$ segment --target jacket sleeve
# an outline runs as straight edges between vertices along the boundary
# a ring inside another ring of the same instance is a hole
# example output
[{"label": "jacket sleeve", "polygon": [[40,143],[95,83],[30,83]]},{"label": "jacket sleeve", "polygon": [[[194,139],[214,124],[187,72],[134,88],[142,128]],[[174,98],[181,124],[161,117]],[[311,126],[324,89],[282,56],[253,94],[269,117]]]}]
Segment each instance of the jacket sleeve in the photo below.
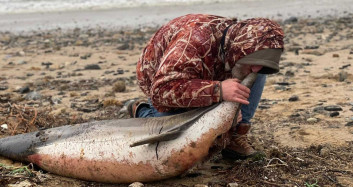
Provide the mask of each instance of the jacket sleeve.
[{"label": "jacket sleeve", "polygon": [[[219,102],[220,98],[220,82],[211,80],[214,74],[212,63],[205,63],[204,59],[210,56],[212,44],[215,42],[211,32],[210,35],[201,30],[190,29],[190,31],[184,31],[179,33],[174,40],[170,43],[161,60],[160,66],[158,67],[152,86],[151,98],[154,105],[183,108],[190,107],[197,107],[208,106],[215,102]],[[208,37],[202,37],[206,35]]]}]

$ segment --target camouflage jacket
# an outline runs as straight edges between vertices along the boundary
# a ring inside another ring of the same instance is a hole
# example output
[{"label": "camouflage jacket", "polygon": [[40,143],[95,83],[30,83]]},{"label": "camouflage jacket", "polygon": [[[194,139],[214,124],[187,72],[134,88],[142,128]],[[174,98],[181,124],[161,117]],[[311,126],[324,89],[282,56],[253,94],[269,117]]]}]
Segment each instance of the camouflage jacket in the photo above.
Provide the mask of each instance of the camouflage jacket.
[{"label": "camouflage jacket", "polygon": [[[152,37],[145,48],[137,64],[137,75],[138,83],[143,92],[151,99],[152,103],[157,110],[161,112],[171,111],[174,108],[183,108],[209,106],[213,103],[220,101],[220,82],[231,76],[231,69],[237,60],[252,52],[266,48],[283,48],[283,32],[280,28],[278,33],[269,32],[260,34],[263,36],[260,41],[256,36],[261,32],[267,32],[266,25],[271,24],[279,28],[277,24],[266,19],[261,18],[247,20],[236,23],[236,20],[213,15],[195,14],[191,14],[176,18],[160,28]],[[223,62],[223,54],[221,50],[221,43],[223,32],[229,26],[225,40],[225,47],[226,63]],[[253,29],[252,22],[264,27]],[[282,37],[281,42],[275,42],[277,37]],[[227,52],[227,48],[232,51]]]}]

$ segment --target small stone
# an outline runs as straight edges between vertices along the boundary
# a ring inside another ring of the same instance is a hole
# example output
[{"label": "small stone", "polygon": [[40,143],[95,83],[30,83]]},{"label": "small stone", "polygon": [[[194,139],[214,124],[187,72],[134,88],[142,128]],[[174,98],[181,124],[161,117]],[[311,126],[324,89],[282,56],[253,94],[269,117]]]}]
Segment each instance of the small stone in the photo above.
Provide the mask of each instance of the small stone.
[{"label": "small stone", "polygon": [[60,64],[58,67],[58,69],[62,69],[65,68],[65,64]]},{"label": "small stone", "polygon": [[8,88],[8,86],[1,85],[0,88],[0,90],[7,90]]},{"label": "small stone", "polygon": [[124,74],[124,70],[119,68],[117,71],[118,74]]},{"label": "small stone", "polygon": [[202,184],[198,184],[194,185],[194,187],[208,187],[208,185]]},{"label": "small stone", "polygon": [[293,16],[289,18],[284,21],[284,24],[290,24],[298,22],[298,18]]},{"label": "small stone", "polygon": [[17,63],[18,65],[22,65],[27,64],[27,62],[23,60],[19,60]]},{"label": "small stone", "polygon": [[330,152],[330,149],[326,147],[323,147],[320,151],[320,155],[323,156],[328,156]]},{"label": "small stone", "polygon": [[338,81],[342,82],[346,80],[348,76],[348,73],[344,71],[340,71],[342,72],[339,72],[338,77]]},{"label": "small stone", "polygon": [[90,93],[89,92],[85,92],[80,94],[82,96],[86,96]]},{"label": "small stone", "polygon": [[339,57],[339,54],[333,54],[332,57],[337,58]]},{"label": "small stone", "polygon": [[238,187],[240,185],[238,183],[234,182],[232,183],[228,183],[227,187]]},{"label": "small stone", "polygon": [[65,67],[67,67],[74,64],[71,63],[73,62],[66,61],[64,64]]},{"label": "small stone", "polygon": [[342,108],[339,106],[333,105],[329,105],[331,106],[326,106],[325,105],[324,110],[329,111],[342,111]]},{"label": "small stone", "polygon": [[315,46],[305,46],[304,49],[318,49],[320,47],[317,45],[313,45]]},{"label": "small stone", "polygon": [[87,34],[81,34],[80,33],[79,38],[86,39],[90,36]]},{"label": "small stone", "polygon": [[316,123],[318,121],[317,118],[309,118],[308,117],[307,122],[312,123]]},{"label": "small stone", "polygon": [[42,66],[46,66],[46,69],[50,69],[48,68],[54,63],[50,62],[42,62],[41,66],[42,64]]},{"label": "small stone", "polygon": [[28,93],[25,97],[25,99],[30,100],[40,100],[42,98],[41,94],[35,91]]},{"label": "small stone", "polygon": [[81,39],[77,40],[76,39],[75,44],[76,46],[80,46],[84,44],[83,40],[79,40]]},{"label": "small stone", "polygon": [[344,65],[338,68],[340,69],[344,69],[350,66],[351,66],[351,64],[348,64]]},{"label": "small stone", "polygon": [[23,51],[19,51],[18,54],[20,56],[25,56],[25,52]]},{"label": "small stone", "polygon": [[0,39],[0,41],[6,43],[7,44],[11,42],[12,38],[11,36],[7,35],[2,35]]},{"label": "small stone", "polygon": [[90,58],[92,54],[90,53],[88,53],[84,55],[79,58],[86,60],[84,59],[86,59]]},{"label": "small stone", "polygon": [[290,77],[292,77],[296,74],[292,71],[286,71],[285,74],[285,76]]},{"label": "small stone", "polygon": [[291,102],[300,100],[298,99],[300,98],[296,95],[294,95],[290,97],[289,100]]},{"label": "small stone", "polygon": [[300,117],[300,114],[299,113],[295,113],[290,115],[291,118],[295,118]]},{"label": "small stone", "polygon": [[108,70],[103,73],[105,74],[111,74],[115,72],[113,71]]},{"label": "small stone", "polygon": [[51,98],[50,103],[51,101],[51,104],[55,105],[63,103],[62,102],[60,98]]},{"label": "small stone", "polygon": [[313,110],[313,112],[321,112],[325,109],[324,108],[323,106],[317,106],[319,107],[315,107]]},{"label": "small stone", "polygon": [[126,90],[126,86],[125,81],[120,80],[116,82],[113,86],[113,91],[116,92],[124,92]]},{"label": "small stone", "polygon": [[127,187],[143,187],[144,185],[144,184],[139,182],[135,182],[131,184]]},{"label": "small stone", "polygon": [[348,122],[345,126],[350,127],[352,127],[353,125],[353,121]]},{"label": "small stone", "polygon": [[261,109],[269,109],[270,107],[270,105],[259,105],[258,108]]},{"label": "small stone", "polygon": [[276,84],[283,86],[287,86],[291,84],[288,82],[276,82]]},{"label": "small stone", "polygon": [[27,86],[23,86],[25,87],[22,87],[17,91],[22,94],[30,92],[30,88]]},{"label": "small stone", "polygon": [[279,90],[286,91],[291,89],[291,88],[284,86],[275,86],[275,90]]},{"label": "small stone", "polygon": [[339,112],[335,111],[336,112],[333,112],[329,114],[331,118],[332,117],[339,116]]},{"label": "small stone", "polygon": [[95,64],[89,64],[91,65],[86,65],[84,68],[84,69],[89,70],[100,70],[101,68],[99,65]]},{"label": "small stone", "polygon": [[8,125],[6,124],[2,124],[1,127],[3,130],[7,130],[8,129]]},{"label": "small stone", "polygon": [[119,50],[126,50],[130,48],[130,45],[127,43],[125,43],[116,48]]},{"label": "small stone", "polygon": [[47,38],[44,42],[44,46],[45,48],[49,48],[51,43],[52,42],[48,39]]}]

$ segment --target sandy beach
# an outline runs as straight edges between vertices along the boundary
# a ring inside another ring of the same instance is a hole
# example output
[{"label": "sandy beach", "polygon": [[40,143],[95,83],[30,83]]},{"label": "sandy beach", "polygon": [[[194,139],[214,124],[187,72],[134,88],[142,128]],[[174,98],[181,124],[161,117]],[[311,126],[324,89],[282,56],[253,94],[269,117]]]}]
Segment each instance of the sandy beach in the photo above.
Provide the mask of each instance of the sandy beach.
[{"label": "sandy beach", "polygon": [[[186,6],[131,8],[121,9],[1,15],[0,20],[0,107],[0,137],[8,136],[47,128],[96,120],[128,118],[125,113],[119,112],[124,102],[131,98],[145,98],[136,83],[136,63],[146,43],[158,27],[174,17],[189,13],[208,13],[243,19],[262,16],[277,20],[281,25],[285,33],[285,50],[281,58],[280,73],[268,76],[266,85],[260,105],[254,118],[250,138],[255,148],[266,152],[266,157],[260,160],[233,161],[225,160],[219,155],[208,162],[181,177],[145,184],[145,186],[189,186],[206,187],[234,185],[243,186],[304,186],[316,183],[320,186],[353,186],[353,37],[353,4],[346,0],[332,1],[264,1],[254,0],[247,3],[239,2],[234,4],[222,3]],[[129,186],[103,184],[72,179],[58,176],[30,167],[31,175],[25,172],[15,176],[11,172],[11,167],[19,167],[26,164],[0,158],[0,186]]]},{"label": "sandy beach", "polygon": [[0,31],[7,31],[19,33],[33,31],[40,32],[59,28],[63,30],[78,28],[91,29],[100,28],[117,30],[126,29],[130,29],[161,26],[169,20],[182,15],[193,13],[201,13],[218,15],[228,17],[235,17],[240,19],[244,19],[256,17],[264,17],[282,20],[287,19],[292,16],[297,16],[305,18],[311,17],[312,18],[332,16],[344,16],[353,11],[353,5],[350,0],[340,0],[336,1],[324,0],[314,0],[310,1],[300,0],[291,1],[285,0],[253,0],[249,1],[235,0],[234,2],[212,3],[203,4],[148,7],[120,8],[97,10],[84,10],[61,12],[44,12],[39,13],[9,14],[0,14]]}]

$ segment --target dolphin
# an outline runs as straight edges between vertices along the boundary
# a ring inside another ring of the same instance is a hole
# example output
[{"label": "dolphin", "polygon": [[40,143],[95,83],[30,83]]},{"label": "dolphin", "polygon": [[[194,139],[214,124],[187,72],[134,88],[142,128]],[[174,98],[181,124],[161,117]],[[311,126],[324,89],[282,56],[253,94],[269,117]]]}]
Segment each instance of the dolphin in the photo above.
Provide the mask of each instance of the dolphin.
[{"label": "dolphin", "polygon": [[[219,151],[227,145],[227,136],[239,107],[239,103],[229,102],[220,102],[222,103],[171,116],[151,118],[141,118],[98,121],[58,127],[4,138],[0,139],[0,155],[17,161],[34,163],[42,169],[58,175],[90,181],[113,183],[147,182],[165,179],[183,174],[197,164],[208,158],[210,153]],[[250,87],[256,78],[256,73],[251,73],[241,83]]]}]

